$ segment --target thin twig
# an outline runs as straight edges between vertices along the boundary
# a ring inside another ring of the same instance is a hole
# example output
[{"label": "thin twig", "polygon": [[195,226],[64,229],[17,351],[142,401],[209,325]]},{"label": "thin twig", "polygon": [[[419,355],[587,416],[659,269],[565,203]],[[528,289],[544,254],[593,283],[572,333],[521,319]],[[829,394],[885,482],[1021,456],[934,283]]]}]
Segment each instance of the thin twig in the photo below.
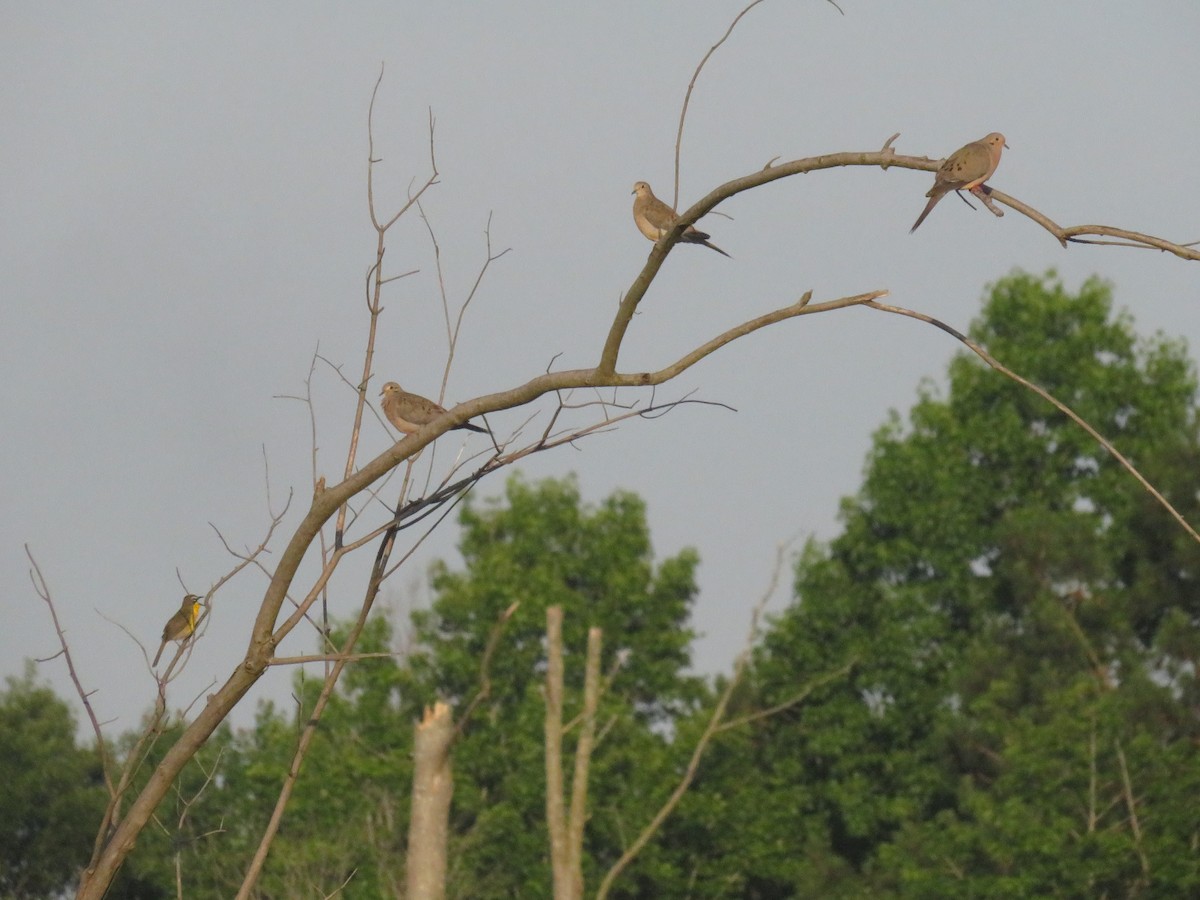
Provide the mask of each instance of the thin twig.
[{"label": "thin twig", "polygon": [[[368,304],[369,318],[368,332],[364,354],[362,377],[357,387],[358,396],[343,478],[349,478],[354,469],[366,395],[372,372],[379,316],[382,311],[381,301],[383,285],[393,279],[384,277],[382,270],[386,233],[409,209],[418,204],[425,192],[437,182],[438,178],[434,141],[435,121],[431,109],[429,113],[430,173],[425,182],[387,222],[381,225],[376,214],[373,186],[373,171],[375,163],[373,135],[373,110],[383,72],[382,66],[373,92],[368,112],[368,204],[370,217],[377,234],[376,258],[369,277],[373,284]],[[345,503],[340,507],[334,538],[335,549],[340,546],[344,538],[347,507]]]},{"label": "thin twig", "polygon": [[269,661],[272,666],[312,663],[313,662],[356,662],[369,659],[394,659],[404,655],[399,652],[368,652],[370,653],[346,654],[337,653],[327,654],[315,654],[281,657],[274,657]]},{"label": "thin twig", "polygon": [[1150,868],[1148,859],[1143,847],[1143,836],[1137,809],[1137,804],[1134,794],[1124,751],[1119,738],[1114,741],[1122,778],[1122,790],[1128,813],[1132,832],[1134,837],[1134,847],[1140,863],[1144,884],[1148,886],[1150,879]]},{"label": "thin twig", "polygon": [[491,689],[490,667],[492,659],[507,624],[520,606],[519,600],[509,605],[500,615],[492,627],[483,653],[480,659],[479,672],[479,688],[458,719],[455,728],[455,740],[459,739],[478,706],[490,695]]},{"label": "thin twig", "polygon": [[764,0],[754,0],[750,4],[740,11],[730,24],[724,34],[705,54],[697,66],[689,82],[681,108],[675,146],[674,171],[674,188],[672,209],[676,209],[679,201],[680,162],[682,137],[687,113],[692,93],[701,72],[709,59],[723,43],[727,40],[738,23],[752,9]]},{"label": "thin twig", "polygon": [[747,724],[777,715],[803,702],[814,690],[848,675],[857,664],[857,657],[852,656],[843,666],[817,677],[807,684],[799,691],[786,700],[767,708],[722,723],[716,730],[719,733],[737,728]]},{"label": "thin twig", "polygon": [[[681,109],[675,145],[674,172],[674,185],[672,209],[676,209],[679,201],[680,161],[683,130],[692,92],[703,68],[714,53],[729,37],[741,19],[763,0],[754,0],[735,16],[722,37],[706,53],[696,68],[686,90]],[[840,6],[833,0],[826,0],[833,6],[844,15]]]},{"label": "thin twig", "polygon": [[101,762],[102,775],[110,798],[116,797],[116,790],[111,777],[111,763],[99,721],[90,700],[91,692],[84,690],[72,657],[65,633],[58,618],[50,590],[27,542],[24,547],[31,566],[29,574],[36,593],[47,605],[61,648],[61,654],[65,660],[70,678],[83,705],[95,736],[97,752]]},{"label": "thin twig", "polygon": [[[183,830],[192,807],[197,803],[210,784],[212,784],[224,750],[219,750],[212,767],[206,771],[203,765],[197,760],[197,765],[205,775],[204,781],[190,799],[180,797],[183,807],[176,824],[176,834],[182,834]],[[184,896],[182,880],[183,876],[182,865],[182,843],[176,843],[173,861],[177,897],[181,900]],[[202,837],[216,833],[223,832],[225,828],[220,828],[215,831],[206,832]]]}]

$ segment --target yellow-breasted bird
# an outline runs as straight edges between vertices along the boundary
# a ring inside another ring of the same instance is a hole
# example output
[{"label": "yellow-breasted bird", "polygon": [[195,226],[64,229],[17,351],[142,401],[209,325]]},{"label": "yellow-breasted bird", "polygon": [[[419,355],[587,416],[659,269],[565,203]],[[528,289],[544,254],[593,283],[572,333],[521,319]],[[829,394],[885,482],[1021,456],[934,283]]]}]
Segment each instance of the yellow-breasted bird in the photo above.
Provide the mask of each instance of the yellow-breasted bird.
[{"label": "yellow-breasted bird", "polygon": [[160,646],[151,666],[157,666],[163,651],[170,641],[184,642],[193,634],[201,608],[201,598],[193,594],[188,594],[183,599],[180,609],[172,615],[164,627]]}]

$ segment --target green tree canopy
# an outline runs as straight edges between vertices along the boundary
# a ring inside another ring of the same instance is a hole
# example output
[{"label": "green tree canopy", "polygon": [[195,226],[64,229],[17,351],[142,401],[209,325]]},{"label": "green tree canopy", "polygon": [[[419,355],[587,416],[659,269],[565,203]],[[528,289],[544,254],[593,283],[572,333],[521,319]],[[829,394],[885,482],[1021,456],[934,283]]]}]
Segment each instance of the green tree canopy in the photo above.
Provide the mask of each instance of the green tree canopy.
[{"label": "green tree canopy", "polygon": [[[459,897],[549,896],[542,731],[545,608],[563,606],[568,718],[578,709],[587,629],[596,625],[604,630],[603,670],[617,673],[601,707],[605,731],[593,759],[587,869],[589,882],[621,852],[632,828],[640,828],[673,785],[664,726],[703,694],[700,680],[685,675],[693,634],[687,624],[695,593],[696,554],[690,549],[655,564],[642,500],[632,494],[618,491],[593,507],[582,502],[575,479],[528,483],[516,476],[507,482],[503,500],[467,504],[461,514],[463,571],[438,566],[433,577],[437,598],[429,611],[414,616],[419,649],[402,692],[411,715],[439,696],[461,706],[479,690],[480,658],[495,623],[511,604],[520,602],[491,664],[492,689],[455,750],[455,794],[452,826],[459,836],[457,887]],[[566,746],[569,751],[577,731],[570,731]]]},{"label": "green tree canopy", "polygon": [[7,677],[5,690],[0,693],[0,767],[4,782],[0,794],[0,897],[29,898],[54,896],[71,884],[90,856],[96,822],[100,820],[105,803],[101,769],[95,752],[76,745],[76,723],[70,707],[47,686],[38,682],[30,662],[21,678]]},{"label": "green tree canopy", "polygon": [[[857,659],[852,678],[827,685],[807,705],[758,724],[740,759],[741,791],[774,819],[749,829],[751,846],[734,831],[716,832],[701,871],[725,872],[756,853],[762,862],[744,896],[776,896],[825,884],[821,896],[899,895],[916,897],[1125,896],[1165,882],[1178,897],[1200,889],[1194,798],[1200,783],[1195,662],[1200,611],[1200,549],[1101,447],[1047,403],[963,352],[951,362],[945,396],[928,383],[904,423],[895,415],[875,436],[861,490],[842,505],[843,532],[826,547],[809,545],[797,566],[795,604],[776,621],[756,660],[754,686],[763,707],[782,701],[811,677]],[[970,335],[1002,362],[1065,401],[1126,453],[1191,522],[1200,521],[1196,474],[1200,469],[1194,372],[1180,340],[1138,340],[1128,314],[1113,314],[1110,288],[1093,279],[1072,296],[1055,278],[1014,274],[995,285]],[[763,834],[776,837],[775,852],[762,853]]]}]

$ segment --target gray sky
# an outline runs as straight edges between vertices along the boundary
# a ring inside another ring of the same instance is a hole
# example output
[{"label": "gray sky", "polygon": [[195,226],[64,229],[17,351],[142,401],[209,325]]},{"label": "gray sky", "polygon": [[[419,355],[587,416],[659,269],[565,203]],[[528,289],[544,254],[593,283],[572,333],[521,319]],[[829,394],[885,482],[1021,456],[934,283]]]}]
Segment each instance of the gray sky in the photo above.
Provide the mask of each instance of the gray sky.
[{"label": "gray sky", "polygon": [[[175,571],[200,594],[232,564],[208,522],[239,547],[258,543],[267,524],[263,448],[275,503],[298,491],[276,550],[299,519],[311,486],[307,410],[277,395],[300,393],[315,348],[357,377],[366,326],[362,284],[375,250],[365,202],[367,104],[381,61],[387,66],[375,113],[378,205],[385,216],[427,172],[427,108],[435,110],[441,183],[426,195],[453,303],[462,301],[482,261],[488,214],[494,249],[513,248],[493,266],[467,317],[447,394],[452,402],[520,384],[546,368],[594,364],[616,304],[651,248],[632,225],[630,188],[643,178],[669,199],[679,104],[695,65],[741,5],[686,2],[579,4],[74,4],[5,3],[0,42],[0,296],[0,459],[0,596],[5,614],[0,650],[5,674],[58,647],[48,614],[31,589],[22,544],[30,543],[50,584],[85,684],[114,731],[132,728],[153,698],[153,679],[121,624],[151,648],[182,592]],[[767,2],[751,12],[705,70],[693,96],[682,155],[681,206],[772,159],[878,148],[896,131],[898,152],[936,157],[996,129],[1011,145],[992,183],[1064,224],[1109,223],[1180,241],[1198,240],[1200,3],[841,1],[845,17],[824,2]],[[645,496],[659,556],[693,544],[702,555],[697,664],[708,672],[728,667],[782,538],[835,534],[838,498],[856,490],[870,437],[890,408],[907,409],[922,377],[939,377],[956,345],[935,329],[863,309],[789,321],[736,343],[685,374],[659,398],[691,392],[738,409],[692,406],[527,462],[529,479],[576,471],[590,501],[623,487]],[[633,320],[621,368],[657,368],[721,330],[813,291],[817,301],[886,287],[893,300],[966,328],[987,285],[1015,268],[1059,271],[1071,289],[1093,272],[1111,280],[1144,334],[1158,329],[1200,344],[1200,268],[1155,252],[1060,245],[1015,212],[999,220],[948,197],[914,236],[907,233],[932,179],[927,173],[851,169],[797,176],[735,198],[703,222],[733,261],[699,247],[677,247]],[[446,351],[429,238],[415,216],[390,236],[390,271],[422,270],[389,290],[379,340],[375,378],[436,394]],[[176,708],[225,678],[242,653],[266,579],[246,572],[218,595],[207,632],[170,697]],[[352,398],[326,366],[315,377],[321,469],[333,482],[344,465]],[[387,600],[402,609],[425,598],[428,561],[452,555],[456,527],[442,529],[392,581]],[[361,568],[350,566],[335,584],[334,612],[348,616],[362,596]],[[294,669],[270,672],[235,721],[248,724],[254,698],[287,699]],[[362,460],[383,451],[390,440],[374,422],[364,429]],[[61,660],[39,668],[63,694],[70,690]],[[310,652],[313,638],[298,632],[283,652]],[[517,410],[491,419],[500,432],[526,417]],[[458,451],[458,437],[439,441],[438,465]]]}]

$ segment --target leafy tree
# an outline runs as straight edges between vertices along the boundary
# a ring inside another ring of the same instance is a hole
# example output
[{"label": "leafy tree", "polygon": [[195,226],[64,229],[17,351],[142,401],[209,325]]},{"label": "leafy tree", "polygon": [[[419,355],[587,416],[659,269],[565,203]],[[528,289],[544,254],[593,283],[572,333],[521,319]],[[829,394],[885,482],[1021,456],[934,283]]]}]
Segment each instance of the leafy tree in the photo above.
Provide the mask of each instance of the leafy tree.
[{"label": "leafy tree", "polygon": [[[753,687],[764,707],[780,702],[810,677],[856,658],[853,677],[824,686],[807,704],[752,726],[730,767],[739,795],[770,819],[715,833],[691,852],[701,873],[736,870],[741,858],[757,862],[739,889],[743,895],[962,897],[1184,895],[1200,890],[1193,798],[1200,787],[1200,727],[1195,718],[1200,549],[1102,448],[1047,403],[964,354],[951,362],[946,397],[927,384],[904,424],[896,415],[876,434],[861,491],[842,505],[843,533],[826,548],[810,544],[797,565],[796,602],[775,624],[757,658]],[[997,283],[970,335],[998,359],[1059,397],[1115,442],[1191,521],[1200,520],[1195,481],[1200,455],[1195,404],[1196,378],[1180,341],[1137,338],[1127,314],[1113,314],[1110,288],[1094,279],[1070,296],[1055,278],[1014,274]],[[732,797],[735,785],[727,779],[690,799],[684,819],[701,822],[712,792]]]},{"label": "leafy tree", "polygon": [[6,677],[6,689],[0,693],[0,769],[4,774],[4,785],[0,793],[0,897],[27,898],[54,896],[71,884],[86,861],[91,848],[95,823],[103,812],[105,800],[99,763],[94,751],[76,746],[76,723],[70,707],[48,687],[36,681],[32,662],[27,664],[23,677]]},{"label": "leafy tree", "polygon": [[[704,691],[700,681],[682,674],[689,662],[690,631],[685,627],[694,595],[696,556],[691,550],[654,564],[643,502],[620,491],[593,508],[583,503],[573,479],[530,484],[514,477],[501,501],[465,505],[461,515],[464,570],[435,567],[433,607],[415,616],[417,648],[410,657],[359,661],[348,670],[322,719],[254,896],[281,899],[337,886],[351,874],[344,897],[395,896],[402,883],[411,789],[413,728],[424,706],[439,698],[453,702],[459,715],[479,690],[480,656],[503,609],[520,600],[491,662],[491,691],[469,721],[454,753],[455,796],[449,895],[475,898],[549,895],[543,745],[544,612],[551,603],[565,607],[568,719],[578,708],[587,627],[605,628],[605,670],[616,673],[600,711],[604,731],[592,763],[588,877],[597,879],[671,789],[679,767],[667,736],[675,715],[689,711]],[[234,894],[268,818],[320,684],[297,676],[294,715],[264,703],[251,730],[222,734],[202,760],[220,774],[189,807],[204,778],[200,766],[190,771],[169,809],[159,809],[163,827],[149,830],[130,861],[140,876],[160,886],[163,897],[174,891],[173,853],[180,850],[187,894],[226,896]],[[626,897],[675,873],[654,850],[629,872]],[[394,643],[388,621],[379,616],[370,620],[356,650],[365,653],[386,650]],[[173,828],[185,806],[184,828]]]},{"label": "leafy tree", "polygon": [[[306,896],[319,887],[329,892],[351,876],[344,897],[396,896],[396,875],[401,876],[411,776],[411,720],[400,715],[395,692],[397,663],[388,659],[375,659],[353,667],[331,701],[306,758],[292,798],[254,894],[258,899]],[[156,885],[145,897],[175,896],[175,856],[179,853],[185,896],[233,896],[240,886],[291,765],[300,729],[305,725],[321,684],[300,674],[295,679],[296,712],[291,715],[268,702],[260,706],[252,729],[219,729],[157,814],[158,827],[148,829],[130,861],[140,883]],[[369,653],[389,650],[392,629],[381,616],[367,623],[358,652]],[[335,628],[334,642],[344,638]]]},{"label": "leafy tree", "polygon": [[[461,708],[479,689],[480,659],[495,623],[512,603],[520,603],[491,664],[492,689],[455,749],[455,793],[452,826],[457,836],[457,871],[451,872],[453,892],[470,897],[549,896],[542,729],[545,609],[556,604],[565,608],[567,710],[577,703],[583,677],[582,655],[589,626],[604,628],[603,670],[619,670],[602,704],[603,737],[593,758],[586,872],[590,882],[619,855],[632,830],[640,827],[673,786],[664,728],[703,694],[699,680],[685,676],[692,633],[686,624],[695,592],[696,553],[688,550],[654,565],[643,501],[620,491],[593,508],[583,505],[574,479],[529,484],[515,476],[507,482],[504,501],[466,505],[461,515],[463,572],[439,565],[433,577],[438,596],[430,610],[414,616],[419,647],[401,693],[410,720],[421,706],[440,696]],[[642,864],[654,866],[652,854]]]}]

